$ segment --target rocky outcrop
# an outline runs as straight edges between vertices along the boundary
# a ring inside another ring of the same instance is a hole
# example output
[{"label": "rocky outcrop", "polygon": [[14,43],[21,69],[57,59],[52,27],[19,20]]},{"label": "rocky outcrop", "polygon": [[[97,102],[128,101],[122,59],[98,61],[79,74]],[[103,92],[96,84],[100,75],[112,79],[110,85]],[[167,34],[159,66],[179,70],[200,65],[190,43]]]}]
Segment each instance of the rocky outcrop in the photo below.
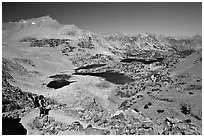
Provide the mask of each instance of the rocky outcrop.
[{"label": "rocky outcrop", "polygon": [[53,47],[53,48],[63,44],[69,45],[68,44],[69,39],[38,39],[30,37],[26,37],[28,38],[25,38],[19,41],[22,42],[26,42],[30,43],[30,46],[33,47],[47,47],[45,46]]},{"label": "rocky outcrop", "polygon": [[58,134],[59,131],[64,131],[69,129],[71,127],[68,124],[56,121],[55,120],[53,117],[47,116],[45,116],[42,118],[37,117],[31,121],[28,125],[31,129],[32,130],[36,130],[41,132],[41,135],[54,135]]}]

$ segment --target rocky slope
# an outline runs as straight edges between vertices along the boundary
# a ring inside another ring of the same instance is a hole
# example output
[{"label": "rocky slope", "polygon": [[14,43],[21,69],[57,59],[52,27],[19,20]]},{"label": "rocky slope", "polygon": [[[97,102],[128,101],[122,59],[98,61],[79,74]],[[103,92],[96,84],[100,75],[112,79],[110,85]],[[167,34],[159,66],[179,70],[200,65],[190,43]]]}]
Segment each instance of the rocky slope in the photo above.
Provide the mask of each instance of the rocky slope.
[{"label": "rocky slope", "polygon": [[[202,126],[202,53],[201,36],[177,38],[151,34],[150,33],[133,35],[118,33],[111,33],[101,36],[85,30],[82,30],[73,25],[63,25],[48,16],[24,20],[16,22],[4,23],[2,30],[3,41],[2,48],[2,117],[21,118],[21,123],[27,130],[27,134],[102,134],[106,135],[111,134],[191,134],[201,134]],[[34,106],[33,98],[40,95],[46,96],[46,103],[51,109],[49,115],[42,118],[37,117],[39,112]],[[70,83],[60,88],[50,88],[46,86],[55,83],[59,84],[62,80]]]}]

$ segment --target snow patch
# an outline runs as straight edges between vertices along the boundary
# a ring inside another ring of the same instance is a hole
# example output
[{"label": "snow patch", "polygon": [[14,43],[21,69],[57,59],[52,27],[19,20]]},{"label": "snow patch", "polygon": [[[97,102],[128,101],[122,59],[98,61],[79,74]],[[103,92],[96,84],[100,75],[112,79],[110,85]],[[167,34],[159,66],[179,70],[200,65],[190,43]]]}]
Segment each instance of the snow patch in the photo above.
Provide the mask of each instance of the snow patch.
[{"label": "snow patch", "polygon": [[23,20],[22,23],[27,23],[27,21]]}]

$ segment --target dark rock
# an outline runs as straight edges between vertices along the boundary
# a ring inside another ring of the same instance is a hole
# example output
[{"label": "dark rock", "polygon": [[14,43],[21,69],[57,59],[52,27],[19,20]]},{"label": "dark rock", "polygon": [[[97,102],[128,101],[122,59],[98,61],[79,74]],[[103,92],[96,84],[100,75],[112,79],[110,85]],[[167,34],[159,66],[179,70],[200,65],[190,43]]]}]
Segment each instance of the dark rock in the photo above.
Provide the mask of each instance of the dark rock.
[{"label": "dark rock", "polygon": [[157,112],[159,113],[163,113],[164,111],[165,110],[158,109]]},{"label": "dark rock", "polygon": [[150,107],[146,104],[144,107],[144,109],[148,109]]}]

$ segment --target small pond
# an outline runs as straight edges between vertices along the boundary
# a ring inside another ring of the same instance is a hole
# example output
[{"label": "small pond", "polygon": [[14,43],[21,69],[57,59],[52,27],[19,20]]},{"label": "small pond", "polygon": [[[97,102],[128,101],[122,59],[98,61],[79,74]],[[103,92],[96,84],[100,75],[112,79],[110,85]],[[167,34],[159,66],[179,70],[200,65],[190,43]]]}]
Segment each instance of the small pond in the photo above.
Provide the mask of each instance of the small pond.
[{"label": "small pond", "polygon": [[56,89],[61,88],[70,84],[71,83],[76,82],[74,81],[69,81],[62,79],[58,80],[54,80],[49,82],[47,86],[47,87]]},{"label": "small pond", "polygon": [[106,79],[104,80],[106,80],[112,83],[117,84],[124,84],[129,83],[134,81],[134,80],[127,76],[123,74],[117,72],[107,71],[106,72],[96,73],[74,73],[74,75],[87,75],[101,77]]},{"label": "small pond", "polygon": [[64,74],[63,74],[59,74],[51,76],[48,78],[61,79],[68,79],[72,76]]},{"label": "small pond", "polygon": [[16,119],[8,118],[2,118],[2,135],[26,135],[27,131],[20,122],[20,118]]},{"label": "small pond", "polygon": [[133,58],[125,58],[127,59],[123,59],[119,62],[129,63],[137,61],[142,63],[145,64],[151,64],[155,62],[160,62],[164,60],[163,58],[159,58],[152,60],[139,59]]},{"label": "small pond", "polygon": [[90,64],[92,65],[88,65],[81,67],[80,67],[74,70],[84,69],[88,69],[95,68],[107,65],[105,64]]}]

